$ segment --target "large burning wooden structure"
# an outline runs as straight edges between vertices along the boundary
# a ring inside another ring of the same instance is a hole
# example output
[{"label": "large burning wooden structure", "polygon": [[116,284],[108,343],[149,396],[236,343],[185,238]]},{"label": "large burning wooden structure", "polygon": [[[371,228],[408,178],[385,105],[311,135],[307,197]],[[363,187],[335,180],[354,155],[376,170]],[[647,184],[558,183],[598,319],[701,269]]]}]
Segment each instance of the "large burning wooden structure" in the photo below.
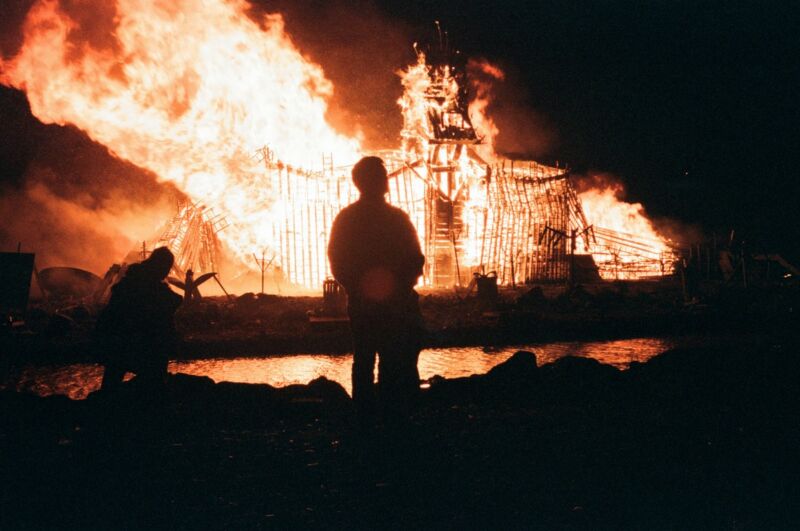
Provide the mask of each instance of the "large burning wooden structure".
[{"label": "large burning wooden structure", "polygon": [[[357,198],[349,179],[350,165],[364,152],[361,138],[338,133],[325,119],[333,86],[322,69],[296,47],[278,14],[255,21],[242,2],[186,1],[173,11],[148,2],[119,3],[108,37],[119,45],[105,50],[79,40],[95,33],[76,29],[92,20],[76,20],[57,2],[37,2],[26,19],[25,40],[15,57],[4,61],[0,83],[26,91],[32,113],[46,123],[72,124],[116,154],[177,187],[192,203],[181,207],[159,238],[147,242],[147,248],[165,244],[175,251],[179,270],[192,268],[196,274],[216,269],[217,235],[231,262],[253,270],[256,262],[276,268],[274,274],[296,285],[318,290],[328,273],[325,247],[333,218],[343,206]],[[455,54],[440,46],[401,73],[404,92],[399,102],[404,120],[399,149],[380,152],[391,173],[391,201],[406,210],[417,228],[427,261],[423,282],[431,286],[465,285],[474,273],[496,274],[501,284],[568,280],[577,266],[593,260],[602,278],[633,278],[670,273],[673,257],[668,244],[640,214],[617,216],[613,222],[582,193],[576,194],[568,170],[528,161],[505,160],[494,153],[494,128],[481,89],[470,97],[466,73]],[[262,165],[251,155],[266,143]],[[197,205],[207,205],[224,216],[222,220]],[[503,73],[486,62],[486,72]]]},{"label": "large burning wooden structure", "polygon": [[[410,162],[398,152],[381,152],[390,174],[390,201],[407,212],[417,229],[426,258],[423,281],[428,286],[466,285],[475,273],[495,273],[500,283],[520,283],[536,281],[562,281],[568,278],[572,240],[578,233],[585,238],[591,237],[576,194],[565,171],[531,162],[505,161],[494,164],[481,164],[467,155],[465,166],[474,173],[468,173],[454,156],[471,151],[463,143],[452,141],[441,146],[446,155],[441,159]],[[326,248],[330,228],[337,213],[358,196],[346,169],[332,168],[320,173],[307,173],[273,162],[267,162],[267,170],[285,208],[281,209],[282,219],[272,227],[278,261],[291,283],[312,287],[320,285],[329,273]]]},{"label": "large burning wooden structure", "polygon": [[[638,241],[612,231],[595,230],[586,219],[568,170],[531,161],[508,160],[496,157],[471,124],[462,75],[447,62],[429,65],[421,53],[418,64],[410,68],[403,79],[407,90],[400,102],[405,119],[401,150],[374,152],[385,160],[390,178],[390,201],[407,212],[417,230],[426,259],[423,278],[424,285],[435,287],[467,285],[475,274],[494,274],[500,284],[568,281],[575,275],[575,254],[579,248],[607,258],[598,264],[605,276],[628,277],[671,270],[670,258]],[[281,163],[267,147],[261,152],[270,183],[278,198],[277,218],[272,226],[275,258],[292,284],[318,288],[329,274],[326,246],[330,228],[337,213],[359,195],[350,181],[350,167],[335,167],[331,158],[323,158],[323,171],[307,172]],[[631,253],[638,253],[637,266],[631,269]]]},{"label": "large burning wooden structure", "polygon": [[[470,118],[464,74],[445,60],[430,65],[420,52],[418,62],[404,73],[405,94],[400,101],[404,118],[401,149],[372,152],[385,160],[390,178],[389,201],[407,212],[416,228],[426,259],[422,283],[431,287],[467,286],[475,275],[493,275],[501,285],[567,282],[588,274],[596,278],[627,279],[670,274],[676,255],[659,242],[589,224],[568,169],[544,165],[534,161],[508,160],[495,155],[490,141],[480,135]],[[258,152],[266,175],[264,184],[270,198],[268,233],[260,235],[271,244],[262,251],[291,285],[318,290],[330,273],[326,250],[330,229],[337,212],[359,197],[350,177],[351,166],[334,166],[333,155],[322,155],[321,170],[311,171],[282,162],[276,152],[266,146]],[[216,234],[227,226],[227,220],[208,207],[184,201],[152,246],[168,246],[176,256],[176,273],[190,269],[200,272],[217,271],[221,247]]]}]

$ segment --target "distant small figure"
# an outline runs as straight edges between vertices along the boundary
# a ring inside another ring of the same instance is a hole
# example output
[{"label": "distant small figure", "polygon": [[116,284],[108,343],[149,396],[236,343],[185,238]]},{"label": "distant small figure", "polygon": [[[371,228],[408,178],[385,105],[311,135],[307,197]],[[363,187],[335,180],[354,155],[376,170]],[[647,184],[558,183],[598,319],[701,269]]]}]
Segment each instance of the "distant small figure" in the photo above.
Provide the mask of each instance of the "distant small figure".
[{"label": "distant small figure", "polygon": [[189,302],[196,300],[202,299],[195,283],[194,277],[194,273],[192,269],[188,269],[185,274],[184,287],[184,301]]},{"label": "distant small figure", "polygon": [[166,282],[180,289],[184,292],[183,301],[188,304],[203,299],[198,287],[211,278],[215,277],[216,273],[212,272],[206,273],[195,279],[193,269],[188,269],[182,281],[174,277],[168,277]]},{"label": "distant small figure", "polygon": [[683,284],[684,302],[693,304],[698,302],[699,298],[699,263],[694,253],[688,258],[683,258],[680,263],[680,268]]},{"label": "distant small figure", "polygon": [[729,282],[733,277],[735,273],[734,259],[730,249],[720,249],[719,254],[718,265],[724,281]]},{"label": "distant small figure", "polygon": [[361,198],[342,210],[333,223],[328,250],[333,277],[346,289],[354,346],[352,377],[353,399],[361,412],[371,413],[376,405],[374,374],[376,352],[379,357],[378,376],[378,394],[384,406],[391,410],[406,411],[419,391],[419,376],[417,365],[423,329],[417,293],[413,290],[421,274],[424,261],[416,231],[405,212],[388,204],[384,197],[388,190],[388,176],[383,161],[377,157],[364,157],[353,167],[352,178]]},{"label": "distant small figure", "polygon": [[96,331],[105,355],[105,370],[101,389],[113,389],[120,385],[126,372],[132,372],[145,382],[156,385],[165,381],[168,360],[176,351],[178,338],[174,322],[174,314],[181,302],[181,297],[170,290],[164,281],[172,267],[175,259],[169,249],[161,247],[154,250],[150,257],[140,263],[129,266],[123,279],[113,287],[109,302],[98,319]]}]

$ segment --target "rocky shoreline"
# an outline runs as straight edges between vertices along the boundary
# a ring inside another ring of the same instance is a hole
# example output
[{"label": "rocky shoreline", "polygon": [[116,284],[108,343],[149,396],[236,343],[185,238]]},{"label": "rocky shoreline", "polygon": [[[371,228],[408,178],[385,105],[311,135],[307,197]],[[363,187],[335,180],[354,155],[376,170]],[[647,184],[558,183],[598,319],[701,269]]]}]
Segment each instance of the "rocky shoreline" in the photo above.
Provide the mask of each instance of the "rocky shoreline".
[{"label": "rocky shoreline", "polygon": [[485,375],[454,379],[433,378],[415,414],[405,422],[358,423],[347,395],[339,385],[321,378],[306,385],[276,388],[265,385],[214,383],[206,378],[172,375],[163,398],[142,391],[134,378],[116,397],[98,392],[81,401],[0,391],[2,463],[3,475],[0,515],[1,528],[259,528],[263,527],[406,528],[427,525],[451,528],[541,528],[756,529],[792,527],[800,515],[797,449],[800,438],[800,341],[794,333],[740,348],[701,348],[672,350],[624,372],[586,358],[566,358],[538,367],[533,353],[520,352]]}]

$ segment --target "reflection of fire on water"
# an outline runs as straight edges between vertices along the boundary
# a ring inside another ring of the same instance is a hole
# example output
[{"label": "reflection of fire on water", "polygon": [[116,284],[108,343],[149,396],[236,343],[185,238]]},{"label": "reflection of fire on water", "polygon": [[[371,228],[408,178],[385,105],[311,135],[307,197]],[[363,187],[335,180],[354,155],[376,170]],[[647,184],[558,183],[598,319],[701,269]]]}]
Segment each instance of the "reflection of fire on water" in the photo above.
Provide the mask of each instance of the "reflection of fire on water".
[{"label": "reflection of fire on water", "polygon": [[[359,142],[335,132],[324,119],[332,86],[320,68],[302,55],[286,35],[280,15],[269,15],[256,22],[246,16],[246,2],[182,0],[166,5],[117,0],[108,38],[99,41],[55,1],[41,0],[33,6],[25,22],[25,43],[16,57],[2,64],[1,82],[26,91],[34,114],[45,122],[74,124],[121,156],[179,187],[195,205],[209,205],[208,212],[184,207],[160,237],[175,250],[182,268],[203,271],[215,268],[216,236],[240,263],[249,264],[251,255],[267,250],[291,283],[318,289],[329,272],[324,248],[333,216],[356,196],[349,180],[349,166],[359,157]],[[486,113],[489,90],[479,90],[470,102],[465,74],[445,49],[427,55],[419,53],[417,62],[400,74],[405,91],[400,103],[404,119],[401,149],[381,152],[392,175],[391,200],[406,210],[417,228],[427,259],[423,283],[436,287],[467,283],[474,272],[496,272],[500,284],[565,280],[574,270],[574,252],[592,253],[603,278],[633,278],[671,272],[674,255],[639,212],[619,225],[607,226],[594,207],[596,198],[574,192],[568,170],[527,161],[508,161],[496,156],[492,140],[498,130]],[[480,66],[491,78],[502,79],[502,72],[487,63]],[[211,208],[225,218],[225,231],[212,213]]]},{"label": "reflection of fire on water", "polygon": [[[255,384],[265,383],[277,387],[306,383],[322,375],[341,384],[351,394],[351,356],[319,354],[294,354],[286,356],[271,356],[263,358],[222,358],[172,361],[169,366],[169,372],[211,377],[216,382],[233,382]],[[534,345],[539,364],[546,364],[565,356],[577,356],[593,358],[622,370],[627,368],[631,362],[643,362],[676,345],[673,340],[642,338],[597,342],[565,342]],[[18,391],[27,391],[44,396],[55,394],[64,394],[75,400],[83,399],[100,387],[103,371],[101,366],[93,364],[76,364],[56,367],[29,367],[22,372],[16,386]],[[485,373],[495,366],[506,361],[519,347],[505,347],[487,354],[482,348],[468,347],[424,349],[420,354],[419,369],[422,381],[435,377],[456,378]]]}]

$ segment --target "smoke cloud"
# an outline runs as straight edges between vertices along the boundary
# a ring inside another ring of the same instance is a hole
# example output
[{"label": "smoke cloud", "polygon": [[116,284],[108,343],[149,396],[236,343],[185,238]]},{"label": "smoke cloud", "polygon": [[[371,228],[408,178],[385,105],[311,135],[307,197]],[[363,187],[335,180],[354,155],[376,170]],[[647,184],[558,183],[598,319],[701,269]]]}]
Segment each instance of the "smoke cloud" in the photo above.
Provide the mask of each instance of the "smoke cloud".
[{"label": "smoke cloud", "polygon": [[[52,180],[52,170],[36,168],[28,177],[26,186],[22,189],[3,194],[0,200],[0,214],[6,220],[0,232],[0,243],[4,250],[12,250],[20,242],[23,251],[36,253],[38,268],[67,265],[88,270],[100,275],[114,262],[119,263],[135,246],[141,234],[153,234],[169,213],[169,204],[162,202],[150,205],[137,204],[122,197],[112,197],[100,205],[95,204],[86,196],[78,196],[67,199],[61,197],[39,179]],[[37,223],[31,223],[30,217],[36,217]]]},{"label": "smoke cloud", "polygon": [[36,0],[7,0],[3,2],[2,13],[2,17],[0,17],[0,55],[8,57],[15,55],[18,51],[22,43],[22,28],[23,22],[29,10]]},{"label": "smoke cloud", "polygon": [[[9,98],[0,98],[4,115],[11,119],[0,121],[0,136],[5,146],[18,147],[10,139],[21,131],[24,149],[20,149],[14,157],[4,156],[0,186],[0,251],[14,251],[20,243],[23,251],[37,253],[37,267],[64,266],[78,267],[102,275],[112,263],[121,261],[142,239],[151,237],[174,212],[174,203],[183,195],[172,186],[157,183],[155,176],[116,158],[104,147],[93,142],[73,127],[44,126],[29,114],[9,107]],[[3,95],[17,100],[9,89],[3,89]]]},{"label": "smoke cloud", "polygon": [[[402,119],[397,102],[403,92],[397,72],[417,61],[413,48],[416,38],[429,39],[420,45],[435,44],[434,20],[422,35],[420,30],[385,14],[372,2],[363,0],[322,2],[314,0],[255,1],[251,12],[255,21],[265,13],[280,12],[284,19],[287,31],[298,47],[312,60],[322,66],[335,87],[330,103],[328,119],[335,128],[344,134],[358,137],[366,149],[398,148]],[[554,130],[531,104],[517,70],[512,65],[498,64],[503,76],[495,76],[486,67],[490,62],[482,58],[468,60],[467,69],[472,97],[480,96],[489,100],[486,112],[500,131],[494,142],[496,151],[501,154],[535,157],[545,155],[557,140]],[[452,35],[454,42],[468,42],[470,35]]]},{"label": "smoke cloud", "polygon": [[[529,100],[523,84],[516,69],[510,65],[500,64],[481,57],[468,60],[467,69],[472,96],[480,98],[486,102],[484,112],[490,118],[497,130],[494,136],[494,149],[498,154],[516,158],[537,159],[547,154],[557,142],[557,136],[554,129],[549,125],[544,117],[536,111]],[[483,136],[490,132],[479,131]]]},{"label": "smoke cloud", "polygon": [[412,30],[402,23],[388,18],[371,2],[361,0],[321,2],[313,0],[254,1],[251,12],[255,21],[266,13],[280,12],[284,19],[287,32],[300,50],[313,61],[321,65],[334,86],[327,117],[329,123],[341,133],[359,138],[366,149],[383,149],[399,147],[399,134],[402,127],[402,120],[397,102],[402,93],[397,71],[414,61]]}]

